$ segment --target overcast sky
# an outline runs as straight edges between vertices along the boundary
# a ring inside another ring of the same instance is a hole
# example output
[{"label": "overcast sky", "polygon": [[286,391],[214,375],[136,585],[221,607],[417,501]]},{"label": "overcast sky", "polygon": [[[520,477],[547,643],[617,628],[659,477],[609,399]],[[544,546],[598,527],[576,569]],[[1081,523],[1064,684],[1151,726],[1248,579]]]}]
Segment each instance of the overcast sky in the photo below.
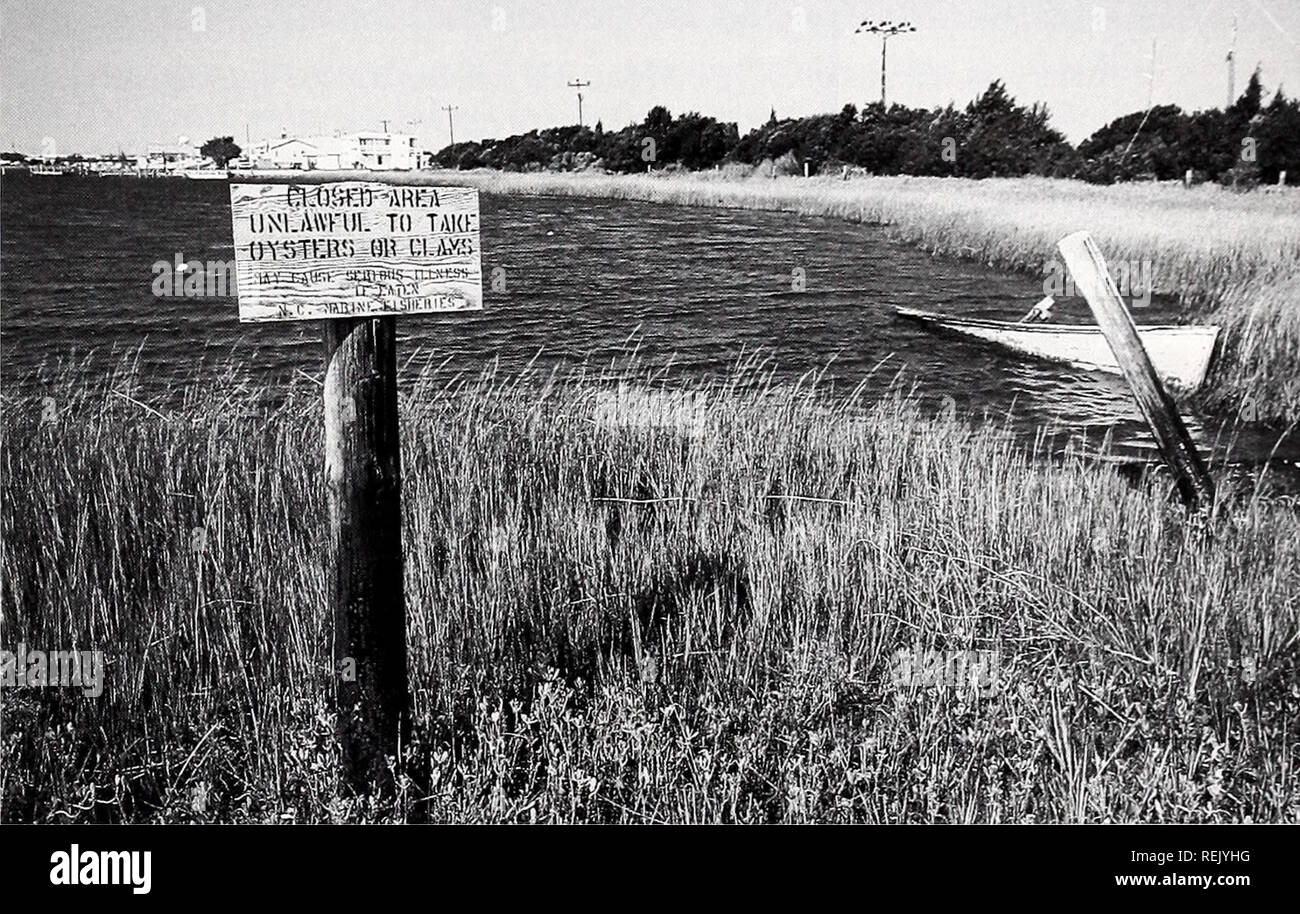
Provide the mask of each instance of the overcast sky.
[{"label": "overcast sky", "polygon": [[141,151],[146,144],[233,134],[240,143],[273,135],[369,129],[406,129],[413,120],[423,147],[441,148],[448,140],[445,104],[454,104],[457,139],[499,137],[537,127],[577,122],[576,100],[568,80],[586,79],[584,121],[616,129],[642,117],[654,103],[738,122],[742,132],[765,120],[772,107],[783,117],[830,111],[879,98],[880,39],[852,33],[862,18],[911,20],[919,30],[889,42],[889,98],[913,106],[964,104],[999,77],[1020,102],[1045,101],[1057,126],[1075,143],[1109,120],[1145,106],[1152,39],[1157,40],[1155,100],[1193,109],[1224,105],[1231,21],[1238,18],[1238,90],[1258,63],[1270,95],[1279,84],[1300,95],[1300,1],[1280,0],[892,0],[888,2],[676,0],[487,0],[186,0],[0,0],[0,147],[30,153]]}]

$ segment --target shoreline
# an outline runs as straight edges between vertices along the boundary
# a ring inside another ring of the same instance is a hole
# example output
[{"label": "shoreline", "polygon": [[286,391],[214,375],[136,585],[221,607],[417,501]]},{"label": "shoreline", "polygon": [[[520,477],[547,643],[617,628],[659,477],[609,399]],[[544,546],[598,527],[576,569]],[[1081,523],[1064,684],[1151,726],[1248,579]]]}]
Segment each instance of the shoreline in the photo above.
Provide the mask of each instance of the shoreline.
[{"label": "shoreline", "polygon": [[1195,402],[1209,411],[1286,424],[1300,418],[1300,296],[1300,189],[1285,188],[1241,194],[1212,185],[1144,184],[1095,185],[1073,180],[1042,178],[981,179],[897,177],[734,177],[722,172],[621,175],[545,172],[516,173],[482,170],[421,172],[421,180],[474,187],[486,193],[604,198],[673,205],[781,211],[881,226],[891,241],[915,246],[933,255],[980,261],[991,267],[1043,277],[1062,264],[1054,246],[1063,236],[1080,229],[1091,231],[1112,267],[1128,265],[1149,278],[1150,293],[1177,296],[1188,322],[1217,323],[1222,329],[1218,352]]}]

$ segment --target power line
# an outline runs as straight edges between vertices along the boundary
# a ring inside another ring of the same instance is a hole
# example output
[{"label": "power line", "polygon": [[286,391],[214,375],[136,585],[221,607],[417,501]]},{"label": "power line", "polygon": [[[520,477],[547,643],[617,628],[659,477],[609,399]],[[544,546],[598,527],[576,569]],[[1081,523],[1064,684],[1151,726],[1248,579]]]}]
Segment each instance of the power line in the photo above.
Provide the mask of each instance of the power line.
[{"label": "power line", "polygon": [[1127,157],[1142,130],[1145,126],[1150,116],[1154,102],[1154,88],[1156,72],[1156,60],[1157,40],[1153,37],[1151,55],[1150,53],[1151,68],[1148,74],[1148,98],[1144,116],[1126,147],[1123,157]]}]

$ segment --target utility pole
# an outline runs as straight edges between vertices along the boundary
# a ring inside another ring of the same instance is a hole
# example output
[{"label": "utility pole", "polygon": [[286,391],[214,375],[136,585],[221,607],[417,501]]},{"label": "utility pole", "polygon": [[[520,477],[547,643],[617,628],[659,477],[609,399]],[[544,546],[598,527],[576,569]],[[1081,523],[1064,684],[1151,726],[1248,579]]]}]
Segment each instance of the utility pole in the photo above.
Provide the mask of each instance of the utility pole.
[{"label": "utility pole", "polygon": [[889,37],[909,32],[915,32],[916,28],[909,22],[894,23],[888,20],[880,21],[864,20],[856,30],[854,34],[880,34],[882,38],[881,59],[881,102],[882,108],[887,107],[886,92],[886,66],[887,42]]},{"label": "utility pole", "polygon": [[1150,72],[1147,74],[1148,78],[1148,95],[1147,108],[1148,112],[1153,106],[1154,94],[1154,82],[1156,74],[1156,63],[1157,39],[1153,37],[1150,59]]},{"label": "utility pole", "polygon": [[567,83],[568,86],[577,89],[578,112],[579,116],[578,121],[580,128],[583,124],[582,106],[583,100],[583,96],[581,89],[590,85],[590,81],[583,82],[580,78]]},{"label": "utility pole", "polygon": [[441,110],[445,110],[448,114],[449,132],[449,145],[454,145],[454,132],[453,111],[458,110],[458,106],[446,105],[441,107]]},{"label": "utility pole", "polygon": [[1228,87],[1227,108],[1231,107],[1235,101],[1235,48],[1237,36],[1237,19],[1234,15],[1232,22],[1232,37],[1230,47],[1226,59],[1228,66]]},{"label": "utility pole", "polygon": [[380,119],[383,126],[383,133],[386,134],[388,133],[388,126],[389,120],[385,119]]}]

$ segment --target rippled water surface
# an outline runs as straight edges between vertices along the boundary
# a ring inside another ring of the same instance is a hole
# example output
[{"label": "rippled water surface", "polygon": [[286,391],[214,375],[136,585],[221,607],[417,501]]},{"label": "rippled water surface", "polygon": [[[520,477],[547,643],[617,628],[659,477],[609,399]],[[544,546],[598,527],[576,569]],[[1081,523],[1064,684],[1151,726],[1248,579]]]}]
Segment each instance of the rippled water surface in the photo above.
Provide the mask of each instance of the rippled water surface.
[{"label": "rippled water surface", "polygon": [[[1027,358],[975,340],[925,330],[893,316],[895,306],[1016,318],[1041,295],[1040,280],[891,244],[878,228],[792,214],[680,207],[578,198],[481,197],[484,276],[504,269],[505,292],[486,291],[482,313],[403,318],[400,357],[408,373],[432,362],[475,373],[493,361],[508,374],[527,366],[583,362],[599,367],[622,361],[634,347],[642,370],[670,365],[680,377],[727,374],[738,360],[761,358],[779,380],[819,371],[839,391],[863,383],[871,394],[902,382],[937,407],[951,396],[961,414],[995,414],[1026,437],[1045,427],[1098,440],[1110,429],[1124,449],[1146,449],[1146,437],[1121,378]],[[3,376],[7,389],[16,390],[40,361],[93,351],[85,370],[101,373],[127,348],[143,344],[142,365],[159,390],[234,360],[272,382],[321,369],[320,327],[315,322],[239,325],[234,298],[156,298],[151,291],[156,260],[226,261],[232,257],[228,187],[222,182],[5,175],[0,210]],[[1204,425],[1192,416],[1194,434],[1209,445],[1235,440],[1234,453],[1247,460],[1264,458],[1277,436]],[[1175,316],[1170,304],[1157,301],[1138,318],[1155,324]],[[1086,306],[1078,298],[1063,305],[1062,319],[1086,319]]]}]

